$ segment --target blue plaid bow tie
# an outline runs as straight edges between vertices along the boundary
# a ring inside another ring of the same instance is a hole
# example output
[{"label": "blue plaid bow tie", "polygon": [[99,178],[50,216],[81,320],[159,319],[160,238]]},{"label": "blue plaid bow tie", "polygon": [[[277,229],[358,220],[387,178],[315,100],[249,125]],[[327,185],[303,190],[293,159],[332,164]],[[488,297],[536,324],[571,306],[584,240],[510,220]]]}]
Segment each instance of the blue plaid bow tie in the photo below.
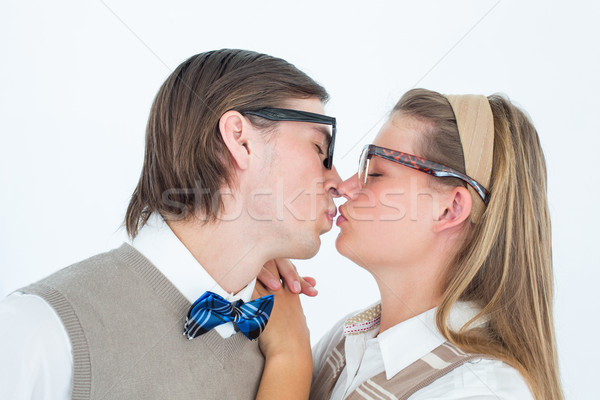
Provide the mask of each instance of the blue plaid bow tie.
[{"label": "blue plaid bow tie", "polygon": [[274,304],[274,295],[268,295],[246,303],[241,300],[232,303],[215,293],[207,291],[192,305],[188,313],[184,329],[184,333],[190,340],[207,332],[217,326],[231,321],[245,336],[252,340],[258,338],[264,329],[267,323]]}]

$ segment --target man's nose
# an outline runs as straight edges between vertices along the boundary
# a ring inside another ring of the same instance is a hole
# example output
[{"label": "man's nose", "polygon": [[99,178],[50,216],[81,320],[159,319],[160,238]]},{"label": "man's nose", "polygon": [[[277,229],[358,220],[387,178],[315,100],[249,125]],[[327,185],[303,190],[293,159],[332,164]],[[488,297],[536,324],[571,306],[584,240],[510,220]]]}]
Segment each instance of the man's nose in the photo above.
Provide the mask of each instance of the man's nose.
[{"label": "man's nose", "polygon": [[330,195],[335,198],[340,197],[337,187],[341,184],[342,180],[337,171],[336,167],[332,165],[332,168],[325,173],[325,188]]}]

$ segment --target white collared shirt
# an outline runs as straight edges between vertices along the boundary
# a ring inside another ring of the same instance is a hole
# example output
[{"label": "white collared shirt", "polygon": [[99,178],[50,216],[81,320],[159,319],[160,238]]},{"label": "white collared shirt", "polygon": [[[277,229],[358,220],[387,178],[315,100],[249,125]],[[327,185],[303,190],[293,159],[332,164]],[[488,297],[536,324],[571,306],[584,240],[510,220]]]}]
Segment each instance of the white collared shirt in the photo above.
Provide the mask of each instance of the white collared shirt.
[{"label": "white collared shirt", "polygon": [[[0,301],[0,399],[22,400],[29,399],[48,399],[57,400],[70,398],[73,365],[70,339],[60,319],[53,308],[41,298],[37,296],[15,292]],[[172,231],[159,214],[154,213],[140,230],[134,241],[130,244],[143,255],[192,303],[206,291],[212,291],[232,302],[240,299],[246,302],[251,299],[256,279],[235,295],[228,293],[209,275]],[[228,338],[236,332],[232,323],[227,323],[214,328],[224,338]]]},{"label": "white collared shirt", "polygon": [[[335,400],[346,399],[361,383],[384,371],[388,380],[409,365],[442,344],[445,340],[437,328],[435,319],[436,307],[394,326],[379,334],[378,303],[363,310],[351,314],[337,323],[333,327],[313,348],[314,378],[324,365],[326,358],[342,339],[346,337],[345,347],[346,365],[334,387],[330,399]],[[483,359],[475,363],[463,364],[412,395],[409,400],[422,400],[426,399],[449,400],[469,398],[476,400],[533,399],[526,383],[518,371],[501,361]],[[458,302],[452,310],[449,323],[453,329],[458,329],[477,314],[477,309],[467,302]],[[364,316],[367,312],[374,317],[361,323],[353,324],[351,317],[359,315]]]}]

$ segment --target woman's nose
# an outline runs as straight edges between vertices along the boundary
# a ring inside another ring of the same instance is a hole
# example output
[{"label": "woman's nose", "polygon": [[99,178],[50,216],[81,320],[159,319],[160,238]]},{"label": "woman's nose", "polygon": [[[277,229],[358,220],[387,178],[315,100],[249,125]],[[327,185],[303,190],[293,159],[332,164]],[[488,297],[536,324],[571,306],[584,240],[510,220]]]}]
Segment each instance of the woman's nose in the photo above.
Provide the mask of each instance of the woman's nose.
[{"label": "woman's nose", "polygon": [[338,193],[342,196],[349,200],[353,198],[357,195],[360,190],[358,183],[358,173],[354,174],[354,175],[340,183],[337,188]]}]

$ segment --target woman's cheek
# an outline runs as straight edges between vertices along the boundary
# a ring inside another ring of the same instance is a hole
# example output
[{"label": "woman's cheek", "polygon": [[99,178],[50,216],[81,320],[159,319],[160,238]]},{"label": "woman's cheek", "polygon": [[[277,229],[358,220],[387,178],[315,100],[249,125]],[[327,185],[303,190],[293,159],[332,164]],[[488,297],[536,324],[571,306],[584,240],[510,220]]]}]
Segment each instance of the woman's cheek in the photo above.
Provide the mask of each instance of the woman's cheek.
[{"label": "woman's cheek", "polygon": [[406,195],[405,193],[397,190],[384,190],[379,195],[380,207],[381,211],[378,218],[382,221],[390,221],[388,222],[398,221],[404,219],[407,214]]}]

